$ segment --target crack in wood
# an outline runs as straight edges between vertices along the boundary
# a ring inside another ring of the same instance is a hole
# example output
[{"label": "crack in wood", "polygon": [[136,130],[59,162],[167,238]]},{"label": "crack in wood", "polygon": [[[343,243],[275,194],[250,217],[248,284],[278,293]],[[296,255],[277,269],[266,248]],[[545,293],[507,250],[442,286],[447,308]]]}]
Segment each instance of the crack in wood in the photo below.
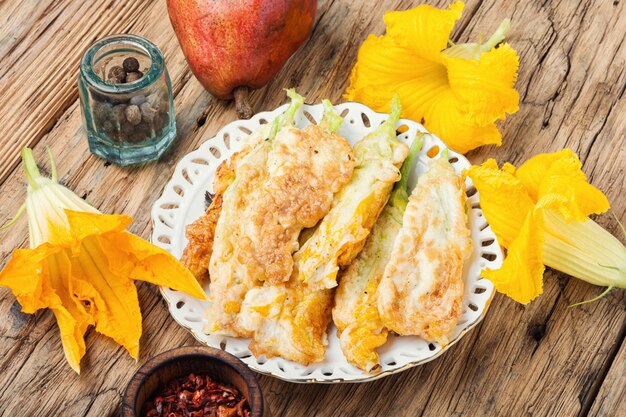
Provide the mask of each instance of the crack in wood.
[{"label": "crack in wood", "polygon": [[[587,417],[591,409],[601,387],[602,386],[607,375],[614,362],[621,347],[626,341],[626,322],[624,322],[619,335],[616,341],[611,348],[604,363],[593,380],[592,385],[588,392],[584,396],[584,400],[580,412],[578,413],[578,417]],[[585,387],[583,383],[583,391]]]},{"label": "crack in wood", "polygon": [[[467,351],[467,355],[468,359],[472,356],[475,347],[480,337],[481,330],[485,322],[481,322],[476,326],[474,339],[471,342],[470,346]],[[457,391],[466,373],[467,368],[470,362],[471,361],[467,360],[463,365],[459,373],[460,377],[458,379],[453,392]],[[432,394],[435,389],[435,384],[433,384],[427,400],[419,417],[423,417],[424,413],[428,408],[428,404],[432,398]]]},{"label": "crack in wood", "polygon": [[465,31],[473,20],[475,16],[483,4],[483,0],[479,0],[475,7],[470,12],[465,14],[462,19],[460,23],[457,23],[457,27],[455,27],[455,31],[457,34],[456,39],[460,39],[461,35],[466,35]]},{"label": "crack in wood", "polygon": [[[614,100],[609,107],[608,112],[602,118],[602,123],[600,127],[592,137],[590,144],[586,150],[585,155],[582,159],[583,166],[585,166],[588,158],[598,138],[604,129],[612,113],[615,108],[615,104],[618,100]],[[626,84],[622,88],[621,92],[618,97],[621,97],[626,89]]]},{"label": "crack in wood", "polygon": [[320,13],[318,18],[316,22],[315,22],[310,35],[305,43],[301,48],[306,48],[307,45],[311,42],[312,42],[315,36],[317,30],[324,17],[328,11],[332,6],[334,4],[334,0],[330,0],[327,2],[325,2],[326,6],[326,8]]}]

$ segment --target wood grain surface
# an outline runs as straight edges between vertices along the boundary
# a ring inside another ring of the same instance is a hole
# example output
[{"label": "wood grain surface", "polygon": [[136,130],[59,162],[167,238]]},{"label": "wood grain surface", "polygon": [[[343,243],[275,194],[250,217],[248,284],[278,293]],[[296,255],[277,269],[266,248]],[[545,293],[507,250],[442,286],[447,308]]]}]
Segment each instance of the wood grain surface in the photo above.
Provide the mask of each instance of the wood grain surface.
[{"label": "wood grain surface", "polygon": [[[44,170],[48,168],[45,145],[57,156],[61,181],[104,212],[126,213],[136,219],[129,230],[147,239],[150,233],[149,209],[172,173],[176,162],[236,117],[233,104],[213,99],[198,83],[188,69],[167,18],[165,1],[0,0],[0,224],[11,218],[25,197],[25,182],[17,160],[20,148],[31,145]],[[544,295],[525,307],[499,295],[495,298],[485,320],[443,356],[426,365],[367,384],[325,385],[296,385],[261,376],[262,389],[275,416],[626,416],[626,291],[616,290],[598,302],[568,309],[569,304],[598,295],[602,289],[553,271],[546,271]],[[509,40],[522,57],[517,86],[521,96],[520,111],[500,125],[505,139],[502,147],[485,147],[467,155],[474,164],[492,157],[517,164],[538,153],[571,148],[579,155],[591,182],[607,194],[615,216],[626,221],[626,42],[626,0],[535,1],[470,0],[452,37],[456,41],[477,40],[480,34],[490,34],[504,17],[510,17],[514,25]],[[145,320],[139,364],[109,339],[90,331],[80,377],[65,362],[54,317],[48,310],[26,316],[8,289],[0,289],[0,416],[119,416],[121,393],[138,366],[154,355],[175,347],[198,343],[171,319],[156,287],[139,282],[139,296]],[[178,141],[160,162],[126,169],[119,168],[90,155],[81,125],[76,82],[78,63],[84,49],[97,38],[120,31],[148,37],[163,50],[173,84],[178,128]],[[311,103],[326,97],[340,103],[359,45],[369,33],[382,34],[384,10],[412,8],[421,1],[320,0],[313,36],[288,62],[272,83],[252,94],[252,103],[256,111],[273,109],[285,101],[283,88],[295,86]],[[0,265],[5,265],[13,248],[28,246],[26,219],[21,219],[11,230],[0,234]],[[612,215],[602,215],[596,220],[617,236],[618,224]],[[429,0],[429,4],[444,7],[448,0]]]}]

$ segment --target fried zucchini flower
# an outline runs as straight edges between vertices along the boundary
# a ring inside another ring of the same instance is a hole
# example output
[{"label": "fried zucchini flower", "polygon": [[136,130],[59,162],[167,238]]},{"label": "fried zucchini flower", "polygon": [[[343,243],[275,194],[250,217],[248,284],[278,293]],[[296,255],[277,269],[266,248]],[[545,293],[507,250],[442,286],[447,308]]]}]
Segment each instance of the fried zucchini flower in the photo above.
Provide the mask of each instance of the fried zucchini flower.
[{"label": "fried zucchini flower", "polygon": [[513,165],[506,163],[500,170],[495,160],[490,159],[480,166],[473,166],[467,171],[480,195],[481,208],[500,244],[508,249],[506,258],[500,270],[484,270],[482,275],[493,282],[497,290],[525,305],[542,293],[544,265],[593,284],[608,287],[604,294],[614,287],[626,288],[626,248],[612,235],[586,216],[593,213],[598,214],[609,209],[609,202],[604,194],[590,184],[581,169],[582,165],[577,156],[569,148],[558,152],[537,155],[516,169]]},{"label": "fried zucchini flower", "polygon": [[392,193],[380,216],[374,225],[363,249],[354,261],[340,273],[339,285],[335,294],[335,304],[332,311],[333,320],[336,325],[342,351],[350,363],[368,372],[375,372],[379,370],[379,356],[376,350],[387,341],[388,331],[383,324],[379,314],[377,302],[379,285],[389,261],[395,240],[402,227],[402,219],[409,200],[408,177],[423,143],[422,133],[413,140],[409,152],[400,170],[401,176],[399,181],[395,183]]},{"label": "fried zucchini flower", "polygon": [[394,93],[399,93],[404,106],[403,116],[423,123],[426,128],[443,139],[450,148],[463,153],[480,146],[490,144],[501,144],[501,135],[494,122],[517,111],[519,96],[514,87],[519,61],[516,51],[508,43],[502,43],[511,21],[505,19],[492,37],[485,43],[470,43],[454,45],[448,48],[449,38],[455,23],[461,16],[464,4],[457,1],[444,11],[424,4],[407,11],[392,11],[385,14],[386,35],[381,36],[369,35],[359,50],[357,62],[352,72],[345,98],[363,103],[378,111],[387,111],[388,104]]},{"label": "fried zucchini flower", "polygon": [[300,279],[312,286],[331,288],[337,286],[337,274],[340,268],[349,265],[363,247],[372,227],[383,209],[395,183],[400,179],[400,168],[409,153],[409,148],[397,139],[395,126],[400,116],[402,105],[398,95],[394,95],[390,104],[391,112],[387,120],[376,129],[354,144],[354,156],[357,162],[351,180],[336,196],[332,209],[320,223],[312,239],[302,246],[299,259],[299,271]]},{"label": "fried zucchini flower", "polygon": [[191,273],[167,252],[124,230],[133,220],[128,216],[102,214],[67,188],[57,183],[56,166],[52,160],[52,179],[41,176],[30,149],[26,148],[21,151],[28,187],[26,202],[19,213],[26,211],[28,217],[30,249],[15,249],[10,260],[0,274],[0,285],[11,289],[22,307],[22,312],[31,313],[43,308],[50,308],[56,317],[66,358],[72,369],[79,373],[81,360],[86,350],[84,335],[89,325],[94,325],[97,332],[110,337],[129,351],[132,357],[138,358],[140,337],[142,332],[142,319],[137,292],[133,280],[140,280],[173,288],[201,299],[205,298],[204,292]]}]

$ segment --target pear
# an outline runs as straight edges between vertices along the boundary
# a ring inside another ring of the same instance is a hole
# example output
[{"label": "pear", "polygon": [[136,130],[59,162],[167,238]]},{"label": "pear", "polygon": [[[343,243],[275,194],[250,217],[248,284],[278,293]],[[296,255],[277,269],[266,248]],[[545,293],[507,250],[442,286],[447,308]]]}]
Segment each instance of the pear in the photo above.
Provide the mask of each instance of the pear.
[{"label": "pear", "polygon": [[220,99],[235,99],[237,112],[240,118],[248,118],[253,115],[247,99],[250,90],[259,88],[267,84],[282,67],[289,58],[307,39],[313,27],[317,5],[317,0],[167,0],[168,14],[186,59],[194,75],[211,94]]}]

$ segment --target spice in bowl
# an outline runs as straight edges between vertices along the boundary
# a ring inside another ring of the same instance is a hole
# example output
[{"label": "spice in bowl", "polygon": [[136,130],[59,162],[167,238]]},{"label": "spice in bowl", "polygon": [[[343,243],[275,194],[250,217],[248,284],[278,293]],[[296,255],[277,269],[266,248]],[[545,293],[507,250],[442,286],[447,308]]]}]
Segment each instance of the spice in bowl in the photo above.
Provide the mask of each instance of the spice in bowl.
[{"label": "spice in bowl", "polygon": [[250,408],[247,401],[237,389],[213,380],[210,376],[191,373],[185,377],[171,380],[148,401],[144,405],[142,417],[176,417],[180,416],[207,417],[250,417]]}]

